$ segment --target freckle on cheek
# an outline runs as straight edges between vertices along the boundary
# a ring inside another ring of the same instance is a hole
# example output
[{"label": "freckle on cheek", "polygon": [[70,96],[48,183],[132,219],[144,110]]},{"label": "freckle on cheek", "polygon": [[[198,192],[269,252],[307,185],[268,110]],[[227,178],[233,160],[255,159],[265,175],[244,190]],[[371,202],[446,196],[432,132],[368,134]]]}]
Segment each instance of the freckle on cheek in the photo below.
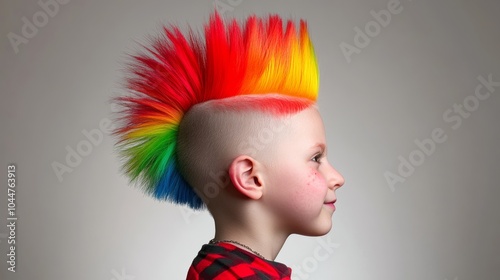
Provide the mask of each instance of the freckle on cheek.
[{"label": "freckle on cheek", "polygon": [[308,176],[307,182],[307,186],[317,186],[318,184],[319,175],[318,174],[316,171],[311,171],[311,172]]},{"label": "freckle on cheek", "polygon": [[327,183],[325,179],[322,175],[322,174],[317,171],[313,170],[310,174],[309,176],[308,185],[315,188],[322,189],[326,187],[327,187]]}]

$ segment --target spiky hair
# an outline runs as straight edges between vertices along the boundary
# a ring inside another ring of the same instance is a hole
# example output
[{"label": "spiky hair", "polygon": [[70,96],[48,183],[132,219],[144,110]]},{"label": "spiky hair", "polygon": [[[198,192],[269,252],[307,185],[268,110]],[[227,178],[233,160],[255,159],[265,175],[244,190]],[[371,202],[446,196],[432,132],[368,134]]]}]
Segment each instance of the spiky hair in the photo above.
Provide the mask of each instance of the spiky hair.
[{"label": "spiky hair", "polygon": [[[126,87],[132,95],[115,98],[122,106],[120,124],[113,134],[118,136],[117,147],[124,160],[123,169],[133,182],[139,182],[146,192],[159,199],[187,205],[194,209],[203,207],[203,203],[183,177],[179,170],[176,150],[178,129],[184,114],[194,105],[211,100],[246,95],[275,93],[315,101],[317,97],[319,84],[319,74],[313,46],[308,34],[306,21],[300,20],[299,30],[292,20],[283,21],[278,15],[271,15],[265,18],[251,16],[242,23],[232,20],[226,22],[215,12],[205,27],[203,38],[192,32],[184,35],[177,26],[163,27],[164,33],[154,39],[149,46],[144,46],[144,53],[133,55],[127,69]],[[288,110],[281,105],[279,111],[284,113]],[[297,106],[292,101],[290,107]]]}]

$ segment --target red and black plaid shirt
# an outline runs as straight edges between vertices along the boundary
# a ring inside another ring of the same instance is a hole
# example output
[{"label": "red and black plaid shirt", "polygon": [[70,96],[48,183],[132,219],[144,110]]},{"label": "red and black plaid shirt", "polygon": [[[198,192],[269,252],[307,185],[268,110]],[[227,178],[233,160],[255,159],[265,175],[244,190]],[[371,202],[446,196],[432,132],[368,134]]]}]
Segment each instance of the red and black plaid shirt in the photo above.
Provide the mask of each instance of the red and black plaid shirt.
[{"label": "red and black plaid shirt", "polygon": [[285,280],[290,280],[291,274],[291,269],[282,263],[271,261],[267,261],[252,254],[231,244],[222,242],[217,244],[207,244],[203,245],[188,271],[187,280],[230,280],[234,279],[247,280],[260,280],[265,279],[274,280],[278,279]]}]

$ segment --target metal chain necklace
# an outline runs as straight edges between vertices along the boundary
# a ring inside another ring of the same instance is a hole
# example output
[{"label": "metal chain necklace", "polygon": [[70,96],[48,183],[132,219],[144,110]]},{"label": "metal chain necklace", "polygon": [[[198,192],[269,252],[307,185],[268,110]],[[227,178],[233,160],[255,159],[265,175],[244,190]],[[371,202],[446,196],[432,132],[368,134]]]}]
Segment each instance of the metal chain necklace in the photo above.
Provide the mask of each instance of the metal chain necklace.
[{"label": "metal chain necklace", "polygon": [[254,254],[263,259],[267,261],[270,261],[256,251],[255,251],[248,246],[236,241],[230,240],[217,240],[213,239],[209,241],[209,244],[217,244],[223,242],[227,243],[231,243],[236,244],[245,248]]}]

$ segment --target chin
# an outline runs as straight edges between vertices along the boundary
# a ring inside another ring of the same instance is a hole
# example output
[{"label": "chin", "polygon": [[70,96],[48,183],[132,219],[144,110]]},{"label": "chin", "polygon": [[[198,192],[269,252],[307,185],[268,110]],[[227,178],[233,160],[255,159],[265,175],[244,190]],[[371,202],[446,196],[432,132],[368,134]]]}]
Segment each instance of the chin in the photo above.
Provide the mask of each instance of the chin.
[{"label": "chin", "polygon": [[321,236],[325,235],[331,231],[332,227],[332,222],[330,218],[328,221],[324,221],[321,223],[308,227],[308,228],[296,233],[301,235],[308,236]]},{"label": "chin", "polygon": [[322,231],[321,232],[318,236],[326,235],[327,234],[331,231],[332,227],[332,223],[330,222],[328,227],[326,228]]}]

